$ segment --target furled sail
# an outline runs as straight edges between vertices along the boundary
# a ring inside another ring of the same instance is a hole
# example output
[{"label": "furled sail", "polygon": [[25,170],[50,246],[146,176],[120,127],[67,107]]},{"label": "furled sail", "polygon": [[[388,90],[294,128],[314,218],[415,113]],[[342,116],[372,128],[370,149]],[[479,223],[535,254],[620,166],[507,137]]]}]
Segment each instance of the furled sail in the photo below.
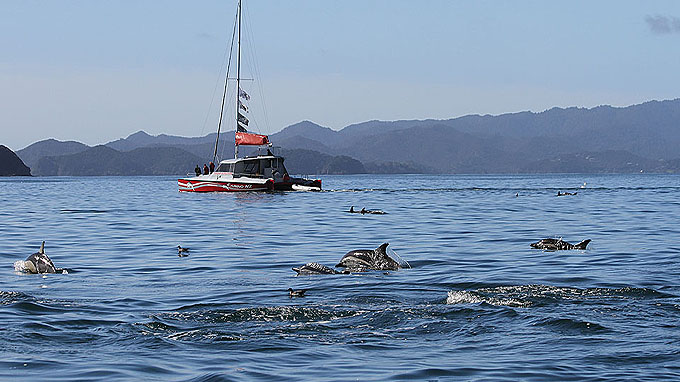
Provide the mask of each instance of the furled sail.
[{"label": "furled sail", "polygon": [[238,145],[266,145],[270,143],[266,135],[255,134],[237,131],[235,135],[235,143],[238,147]]}]

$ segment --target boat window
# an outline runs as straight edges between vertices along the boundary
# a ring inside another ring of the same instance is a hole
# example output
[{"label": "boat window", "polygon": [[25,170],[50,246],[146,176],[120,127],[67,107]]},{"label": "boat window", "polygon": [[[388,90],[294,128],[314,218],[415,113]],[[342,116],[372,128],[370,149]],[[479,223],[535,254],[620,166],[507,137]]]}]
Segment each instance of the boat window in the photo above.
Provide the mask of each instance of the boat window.
[{"label": "boat window", "polygon": [[233,164],[225,163],[221,163],[215,171],[216,172],[233,172]]},{"label": "boat window", "polygon": [[258,161],[245,161],[244,164],[243,172],[249,174],[254,174],[259,173],[259,165]]}]

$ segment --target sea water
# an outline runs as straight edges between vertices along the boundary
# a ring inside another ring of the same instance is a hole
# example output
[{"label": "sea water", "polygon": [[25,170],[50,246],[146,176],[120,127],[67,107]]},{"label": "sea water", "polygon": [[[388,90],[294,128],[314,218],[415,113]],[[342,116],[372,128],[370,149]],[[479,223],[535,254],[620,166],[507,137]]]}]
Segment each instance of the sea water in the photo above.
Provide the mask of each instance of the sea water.
[{"label": "sea water", "polygon": [[[635,175],[457,175],[323,176],[323,192],[197,194],[177,192],[176,177],[63,177],[0,178],[0,380],[24,381],[45,380],[279,381],[416,380],[651,380],[680,378],[680,176],[639,174]],[[384,242],[412,268],[392,272],[296,277],[291,268],[313,261],[333,267],[350,249],[373,249]],[[57,267],[70,269],[68,274],[32,275],[14,271],[13,264],[37,251],[45,239],[45,250]],[[548,252],[532,249],[528,244],[543,238],[560,238],[571,243],[592,239],[586,250]],[[348,214],[349,207],[384,210],[386,215]],[[304,298],[290,298],[286,289],[308,289]],[[189,257],[177,256],[177,245],[190,248]],[[575,196],[556,197],[557,191],[578,192]]]}]

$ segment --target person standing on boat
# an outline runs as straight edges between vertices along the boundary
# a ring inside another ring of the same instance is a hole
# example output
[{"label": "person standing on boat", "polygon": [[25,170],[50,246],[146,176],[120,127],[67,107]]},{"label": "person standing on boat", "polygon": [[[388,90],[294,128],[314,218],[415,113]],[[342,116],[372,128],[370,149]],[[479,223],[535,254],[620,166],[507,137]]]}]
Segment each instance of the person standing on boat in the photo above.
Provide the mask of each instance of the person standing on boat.
[{"label": "person standing on boat", "polygon": [[201,170],[198,164],[197,164],[195,168],[195,172],[196,176],[202,175],[201,174]]},{"label": "person standing on boat", "polygon": [[209,169],[210,173],[213,173],[215,168],[215,166],[213,162],[211,161],[209,164]]},{"label": "person standing on boat", "polygon": [[205,164],[204,163],[203,170],[203,175],[208,175],[209,173],[209,169],[207,165]]}]

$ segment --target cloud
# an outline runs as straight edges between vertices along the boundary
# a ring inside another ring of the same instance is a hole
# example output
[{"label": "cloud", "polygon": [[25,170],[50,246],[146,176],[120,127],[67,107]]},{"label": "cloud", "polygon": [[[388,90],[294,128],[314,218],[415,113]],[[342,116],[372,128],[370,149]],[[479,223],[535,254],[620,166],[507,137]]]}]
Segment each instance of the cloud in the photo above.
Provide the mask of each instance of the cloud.
[{"label": "cloud", "polygon": [[652,33],[657,34],[665,34],[680,33],[680,18],[672,16],[663,16],[659,15],[651,16],[645,16],[645,20],[650,29]]}]

